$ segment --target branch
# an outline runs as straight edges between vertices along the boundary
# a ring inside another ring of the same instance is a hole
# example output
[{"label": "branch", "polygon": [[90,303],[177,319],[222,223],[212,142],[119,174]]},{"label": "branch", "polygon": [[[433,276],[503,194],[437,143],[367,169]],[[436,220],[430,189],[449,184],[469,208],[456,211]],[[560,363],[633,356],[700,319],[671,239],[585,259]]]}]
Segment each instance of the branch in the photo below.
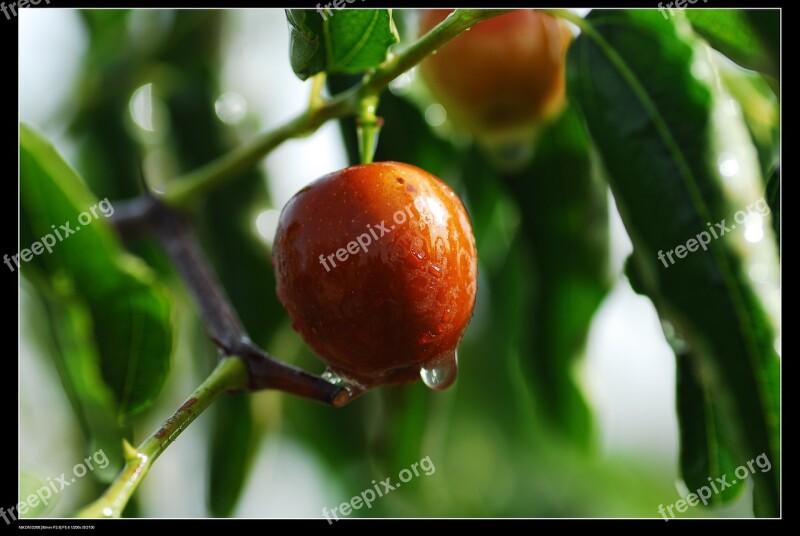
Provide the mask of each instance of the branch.
[{"label": "branch", "polygon": [[119,204],[111,220],[124,236],[129,231],[138,234],[148,230],[158,239],[196,303],[201,318],[209,337],[225,356],[235,355],[246,363],[250,379],[246,390],[253,391],[275,389],[337,407],[342,406],[360,394],[354,390],[348,390],[286,363],[281,362],[253,343],[199,244],[186,217],[152,197],[143,197]]},{"label": "branch", "polygon": [[164,194],[164,202],[176,207],[186,207],[209,192],[251,168],[282,143],[290,139],[312,134],[325,122],[357,113],[362,100],[378,95],[396,78],[411,69],[443,45],[478,22],[511,11],[500,9],[457,9],[446,19],[422,37],[403,53],[392,57],[352,88],[326,101],[316,97],[312,99],[315,103],[304,112],[280,127],[262,134],[254,140],[234,150],[183,176],[176,178],[172,187]]},{"label": "branch", "polygon": [[213,372],[169,418],[165,420],[156,432],[149,437],[136,449],[126,443],[125,453],[126,463],[122,471],[103,495],[91,504],[77,513],[75,517],[90,518],[103,518],[120,517],[125,507],[154,462],[164,451],[212,402],[225,392],[243,389],[247,383],[247,372],[241,359],[231,357],[221,361]]},{"label": "branch", "polygon": [[148,230],[156,235],[194,298],[207,331],[224,356],[213,372],[173,415],[163,422],[159,429],[136,449],[125,443],[125,467],[101,497],[78,513],[76,517],[99,518],[120,517],[129,501],[157,458],[213,401],[226,391],[256,391],[266,389],[276,389],[309,399],[340,407],[361,394],[358,390],[338,386],[324,379],[277,360],[251,342],[239,318],[197,242],[189,224],[184,216],[149,195],[120,204],[112,219],[123,236],[139,235]]}]

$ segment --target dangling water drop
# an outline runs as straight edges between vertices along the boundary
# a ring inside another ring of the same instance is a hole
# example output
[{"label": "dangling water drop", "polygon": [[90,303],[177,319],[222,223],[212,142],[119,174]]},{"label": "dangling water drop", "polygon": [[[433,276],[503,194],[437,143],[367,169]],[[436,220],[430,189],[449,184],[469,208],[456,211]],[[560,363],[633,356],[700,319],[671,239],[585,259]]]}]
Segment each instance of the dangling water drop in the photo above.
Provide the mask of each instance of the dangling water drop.
[{"label": "dangling water drop", "polygon": [[455,350],[433,359],[420,368],[420,376],[426,386],[434,390],[442,390],[448,388],[455,382],[457,375],[457,351]]}]

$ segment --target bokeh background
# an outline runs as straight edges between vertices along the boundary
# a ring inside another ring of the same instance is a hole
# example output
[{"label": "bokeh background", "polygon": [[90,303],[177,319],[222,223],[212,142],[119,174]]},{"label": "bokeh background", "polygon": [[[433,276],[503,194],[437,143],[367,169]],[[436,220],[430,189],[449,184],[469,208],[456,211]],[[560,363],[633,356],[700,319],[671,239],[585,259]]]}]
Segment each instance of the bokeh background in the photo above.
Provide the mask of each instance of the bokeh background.
[{"label": "bokeh background", "polygon": [[[600,181],[547,176],[557,170],[552,163],[536,159],[512,180],[498,180],[487,157],[463,135],[452,135],[444,108],[428,99],[414,71],[393,83],[378,111],[387,121],[376,157],[416,163],[443,178],[461,194],[474,222],[480,257],[479,295],[475,315],[459,352],[460,376],[455,386],[445,392],[429,392],[422,383],[372,392],[340,411],[270,391],[228,399],[199,418],[157,462],[126,514],[145,517],[322,517],[322,507],[332,508],[429,455],[436,469],[433,475],[418,477],[356,516],[613,516],[656,517],[658,505],[672,503],[686,493],[678,475],[678,429],[675,414],[675,359],[652,303],[632,290],[622,270],[632,247],[606,186]],[[24,9],[20,15],[20,119],[44,132],[100,198],[124,199],[140,192],[139,167],[155,191],[171,178],[292,117],[306,106],[310,87],[296,78],[288,62],[289,35],[283,9],[217,11]],[[310,137],[285,143],[251,173],[204,204],[196,219],[201,240],[255,340],[274,355],[318,373],[324,369],[292,330],[275,297],[269,252],[281,206],[309,181],[354,162],[352,121],[331,121]],[[21,280],[20,414],[21,494],[79,463],[91,451],[64,393],[51,354],[45,307],[28,282]],[[154,244],[144,242],[135,247],[168,281],[176,303],[176,344],[172,372],[157,405],[133,422],[131,433],[138,442],[155,428],[209,372],[215,357],[185,293]],[[36,515],[67,516],[97,496],[106,486],[89,475],[61,493],[54,505]],[[690,509],[689,515],[750,516],[750,495],[746,492],[735,504],[712,510]],[[414,12],[395,11],[403,44],[413,37]],[[568,132],[576,118],[569,110],[555,128]],[[328,90],[343,90],[353,79],[331,78]]]}]

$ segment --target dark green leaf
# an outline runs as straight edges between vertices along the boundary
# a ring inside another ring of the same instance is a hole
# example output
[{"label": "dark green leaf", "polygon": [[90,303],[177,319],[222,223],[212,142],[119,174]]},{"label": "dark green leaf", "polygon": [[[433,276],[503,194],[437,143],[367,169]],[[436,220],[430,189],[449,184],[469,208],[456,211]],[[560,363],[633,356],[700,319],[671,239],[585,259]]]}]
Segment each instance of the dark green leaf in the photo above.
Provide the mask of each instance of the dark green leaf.
[{"label": "dark green leaf", "polygon": [[[121,419],[126,419],[142,411],[151,405],[160,391],[168,373],[172,348],[171,307],[167,294],[144,265],[123,250],[106,219],[114,211],[107,199],[98,203],[77,175],[63,160],[49,143],[27,126],[22,125],[20,135],[21,200],[24,224],[30,225],[26,233],[54,243],[51,254],[45,251],[31,260],[32,266],[51,277],[59,276],[68,278],[78,294],[84,299],[90,311],[94,336],[99,354],[103,380],[113,389]],[[69,235],[60,225],[66,225],[75,232]],[[90,213],[94,207],[96,217]]]},{"label": "dark green leaf", "polygon": [[[593,139],[601,153],[621,215],[634,245],[634,258],[640,282],[664,319],[669,319],[688,344],[697,367],[708,371],[710,396],[736,426],[724,434],[736,438],[736,461],[738,465],[764,453],[776,467],[779,459],[779,360],[774,348],[776,332],[773,313],[746,272],[750,262],[760,262],[773,279],[777,273],[776,256],[769,226],[763,225],[766,236],[752,244],[744,240],[742,225],[714,240],[708,228],[726,219],[729,228],[735,212],[756,206],[755,212],[766,213],[757,157],[739,116],[721,113],[720,84],[699,40],[681,28],[682,20],[665,21],[657,11],[640,10],[622,11],[593,11],[587,20],[590,25],[575,42],[568,56],[568,88],[583,113]],[[760,515],[777,515],[779,504],[779,468],[754,475],[756,512]],[[700,250],[697,241],[708,236],[708,246]],[[686,243],[694,237],[694,251],[687,253]],[[735,170],[720,164],[734,160]]]},{"label": "dark green leaf", "polygon": [[766,53],[770,58],[771,62],[776,69],[776,73],[779,73],[779,68],[781,41],[781,13],[779,9],[774,8],[772,9],[750,9],[742,10],[750,26],[759,37]]},{"label": "dark green leaf", "polygon": [[300,10],[287,9],[286,14],[290,29],[290,58],[292,67],[298,77],[304,80],[320,72],[331,74],[352,74],[361,73],[376,67],[386,60],[389,48],[399,40],[390,10],[350,9],[341,9],[328,11]]},{"label": "dark green leaf", "polygon": [[694,491],[709,485],[709,476],[716,484],[716,478],[726,477],[730,486],[706,499],[709,505],[724,504],[737,498],[745,488],[746,481],[735,477],[735,470],[739,464],[736,461],[734,439],[726,435],[731,428],[723,422],[724,416],[708,386],[708,378],[704,377],[705,372],[701,370],[694,370],[694,362],[689,355],[677,353],[676,374],[677,378],[676,397],[678,420],[680,427],[680,467],[687,489]]},{"label": "dark green leaf", "polygon": [[686,13],[695,30],[708,41],[711,46],[718,50],[743,67],[764,73],[776,79],[779,75],[779,57],[780,11],[776,9],[760,10],[726,9],[686,9]]},{"label": "dark green leaf", "polygon": [[780,249],[781,221],[780,207],[781,203],[780,197],[781,189],[780,181],[781,182],[780,166],[776,165],[767,176],[766,189],[767,194],[766,199],[772,211],[772,223],[777,245]]}]

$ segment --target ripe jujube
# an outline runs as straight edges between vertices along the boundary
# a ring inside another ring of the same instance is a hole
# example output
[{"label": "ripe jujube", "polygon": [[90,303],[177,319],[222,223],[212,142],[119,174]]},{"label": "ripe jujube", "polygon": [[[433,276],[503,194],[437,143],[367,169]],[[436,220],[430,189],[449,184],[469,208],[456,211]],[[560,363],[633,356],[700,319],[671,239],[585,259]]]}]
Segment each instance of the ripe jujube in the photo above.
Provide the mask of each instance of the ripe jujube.
[{"label": "ripe jujube", "polygon": [[[455,125],[470,131],[482,138],[489,138],[507,135],[533,127],[557,113],[565,103],[565,60],[571,34],[565,23],[560,19],[535,10],[517,10],[481,22],[454,38],[421,64],[422,74],[433,95],[443,104]],[[420,32],[425,33],[444,20],[453,10],[437,9],[422,11],[420,22]]]},{"label": "ripe jujube", "polygon": [[456,350],[472,314],[477,286],[477,254],[469,218],[459,198],[443,181],[414,166],[390,161],[350,167],[324,176],[298,192],[282,210],[274,244],[274,257],[278,296],[292,320],[293,327],[337,376],[362,387],[411,382],[422,377],[431,388],[446,388],[455,379]]}]

